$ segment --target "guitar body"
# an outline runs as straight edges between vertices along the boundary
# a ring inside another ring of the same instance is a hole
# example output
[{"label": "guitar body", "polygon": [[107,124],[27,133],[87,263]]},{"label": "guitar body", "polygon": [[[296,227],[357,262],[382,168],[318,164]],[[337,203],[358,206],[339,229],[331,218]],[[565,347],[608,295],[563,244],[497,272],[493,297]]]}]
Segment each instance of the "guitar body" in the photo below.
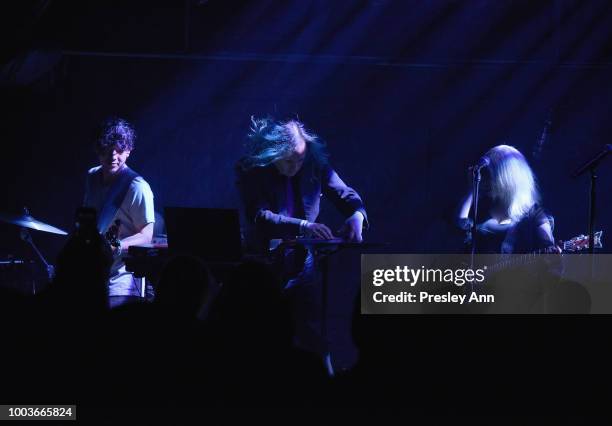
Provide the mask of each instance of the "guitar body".
[{"label": "guitar body", "polygon": [[[578,282],[568,278],[566,272],[567,267],[576,263],[588,263],[588,257],[546,253],[545,249],[526,254],[482,255],[477,258],[487,264],[487,276],[486,285],[480,292],[495,295],[495,303],[487,306],[487,313],[513,314],[560,313],[588,313],[591,309],[591,300],[590,291],[585,286],[586,281],[582,279]],[[588,249],[588,236],[580,235],[567,241],[559,241],[559,247],[566,253],[576,253]],[[602,230],[595,234],[595,248],[601,248]]]},{"label": "guitar body", "polygon": [[485,288],[483,293],[495,295],[495,303],[488,305],[487,313],[514,314],[525,314],[546,313],[550,310],[548,300],[561,281],[563,274],[562,257],[558,254],[542,254],[534,256],[529,262],[523,260],[521,256],[511,256],[503,261],[488,268]]}]

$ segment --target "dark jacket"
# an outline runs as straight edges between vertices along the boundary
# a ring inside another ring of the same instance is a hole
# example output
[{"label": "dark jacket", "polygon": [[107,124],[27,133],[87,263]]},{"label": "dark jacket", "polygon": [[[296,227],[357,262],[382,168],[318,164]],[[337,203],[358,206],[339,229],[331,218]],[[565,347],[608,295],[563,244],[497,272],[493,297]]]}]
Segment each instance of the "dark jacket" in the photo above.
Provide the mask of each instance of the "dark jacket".
[{"label": "dark jacket", "polygon": [[[329,165],[318,166],[311,160],[307,160],[297,174],[291,178],[281,175],[273,164],[265,167],[256,167],[245,170],[240,161],[236,167],[237,181],[246,221],[244,231],[249,251],[261,252],[266,249],[270,240],[277,238],[294,238],[300,234],[300,224],[302,219],[315,223],[319,213],[321,196],[327,196],[343,216],[347,217],[360,210],[365,217],[364,226],[368,225],[367,217],[362,200],[356,191],[345,184],[335,171]],[[294,211],[292,216],[283,215],[287,204],[287,179],[292,179],[297,208]]]}]

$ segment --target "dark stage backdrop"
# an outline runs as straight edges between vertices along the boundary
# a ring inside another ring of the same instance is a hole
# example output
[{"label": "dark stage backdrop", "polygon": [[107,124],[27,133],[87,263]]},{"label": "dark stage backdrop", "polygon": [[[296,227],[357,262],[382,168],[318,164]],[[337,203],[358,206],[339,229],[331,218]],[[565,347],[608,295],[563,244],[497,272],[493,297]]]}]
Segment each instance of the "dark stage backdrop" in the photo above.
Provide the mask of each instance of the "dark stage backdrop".
[{"label": "dark stage backdrop", "polygon": [[[232,167],[241,154],[252,115],[299,119],[328,143],[333,165],[342,177],[364,197],[371,223],[366,240],[388,243],[393,252],[433,252],[454,250],[462,238],[451,225],[452,211],[467,188],[467,167],[492,146],[503,142],[515,146],[527,156],[537,175],[547,209],[556,217],[555,237],[564,239],[587,231],[588,176],[572,179],[571,172],[612,140],[612,38],[612,3],[607,1],[497,1],[275,1],[233,2],[215,0],[195,2],[52,4],[3,63],[2,181],[2,211],[16,211],[26,204],[37,219],[71,230],[74,212],[82,197],[85,171],[97,163],[92,150],[91,128],[108,115],[124,116],[135,125],[139,139],[129,163],[151,183],[158,211],[167,205],[238,207]],[[343,252],[332,265],[331,311],[334,343],[340,348],[339,363],[348,366],[354,359],[347,332],[352,304],[359,282],[359,256]],[[612,217],[612,157],[600,166],[597,228],[609,231]],[[0,226],[0,255],[29,256],[12,226]],[[64,240],[60,237],[36,234],[44,253],[54,259]],[[321,220],[339,228],[342,219],[324,202]]]}]

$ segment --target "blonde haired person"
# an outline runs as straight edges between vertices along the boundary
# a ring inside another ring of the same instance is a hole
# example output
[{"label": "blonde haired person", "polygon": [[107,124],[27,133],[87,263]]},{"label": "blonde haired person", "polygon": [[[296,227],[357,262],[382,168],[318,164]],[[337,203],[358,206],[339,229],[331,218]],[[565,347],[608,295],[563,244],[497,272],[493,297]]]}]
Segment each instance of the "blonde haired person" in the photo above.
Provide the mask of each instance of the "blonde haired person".
[{"label": "blonde haired person", "polygon": [[[477,251],[481,253],[527,253],[539,250],[553,253],[561,250],[555,246],[552,225],[552,218],[546,214],[540,204],[541,199],[534,174],[522,153],[512,146],[506,145],[498,145],[489,150],[485,155],[489,162],[488,166],[482,169],[482,180],[480,186],[480,194],[477,223]],[[471,211],[473,195],[471,191],[462,201],[458,215],[458,225],[468,231],[471,226]]]}]

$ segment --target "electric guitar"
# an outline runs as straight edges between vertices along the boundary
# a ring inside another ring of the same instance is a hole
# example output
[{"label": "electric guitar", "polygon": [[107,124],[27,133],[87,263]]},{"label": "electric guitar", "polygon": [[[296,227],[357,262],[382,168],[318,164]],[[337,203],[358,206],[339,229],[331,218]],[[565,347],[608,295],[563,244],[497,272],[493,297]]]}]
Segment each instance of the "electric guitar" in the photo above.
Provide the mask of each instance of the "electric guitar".
[{"label": "electric guitar", "polygon": [[[555,254],[548,251],[548,249],[540,249],[529,253],[517,255],[512,255],[505,259],[492,265],[488,266],[488,272],[492,273],[517,266],[529,264],[537,260],[539,255],[546,254]],[[576,253],[585,250],[589,248],[589,237],[582,234],[566,241],[559,241],[558,246],[562,249],[562,253]],[[594,248],[599,249],[603,247],[601,239],[602,237],[603,231],[594,232]]]},{"label": "electric guitar", "polygon": [[[581,269],[586,264],[590,263],[590,258],[577,255],[572,255],[568,253],[579,253],[589,248],[589,236],[580,235],[565,241],[559,241],[558,246],[563,250],[560,256],[545,249],[526,254],[509,255],[500,262],[487,265],[485,274],[488,278],[485,286],[475,290],[495,295],[495,303],[483,308],[488,313],[568,313],[609,312],[609,306],[605,302],[610,300],[610,286],[602,285],[593,285]],[[602,248],[602,230],[594,234],[594,248]],[[548,252],[554,256],[547,256]]]}]

